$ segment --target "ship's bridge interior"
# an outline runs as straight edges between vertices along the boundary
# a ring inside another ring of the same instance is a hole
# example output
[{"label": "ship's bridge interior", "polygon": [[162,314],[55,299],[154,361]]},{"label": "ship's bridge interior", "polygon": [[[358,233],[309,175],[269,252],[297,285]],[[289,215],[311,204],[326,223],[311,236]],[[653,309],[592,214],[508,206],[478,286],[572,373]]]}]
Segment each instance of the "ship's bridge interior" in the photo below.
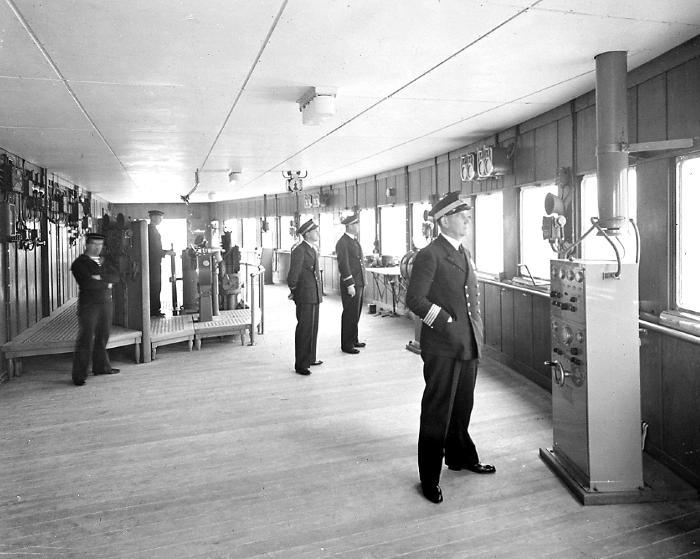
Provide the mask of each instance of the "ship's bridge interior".
[{"label": "ship's bridge interior", "polygon": [[[423,0],[407,2],[356,0],[59,1],[1,0],[0,9],[0,467],[1,555],[61,557],[554,557],[700,557],[700,282],[700,224],[695,215],[700,199],[700,6],[697,0]],[[406,298],[416,257],[438,237],[441,225],[430,214],[443,198],[458,193],[470,218],[463,242],[476,283],[484,336],[472,422],[483,455],[496,457],[497,475],[464,477],[445,470],[440,513],[416,491],[415,454],[423,386],[421,332],[427,322]],[[103,262],[115,273],[109,356],[122,373],[73,387],[70,374],[78,330],[78,285],[70,266],[86,250],[89,233],[105,236]],[[318,366],[308,378],[294,374],[296,311],[287,284],[303,224],[317,225],[315,251],[323,296],[318,327]],[[346,357],[339,348],[344,291],[336,244],[355,215],[365,281],[358,329],[367,346]],[[159,230],[159,266],[149,266],[153,222]]]}]

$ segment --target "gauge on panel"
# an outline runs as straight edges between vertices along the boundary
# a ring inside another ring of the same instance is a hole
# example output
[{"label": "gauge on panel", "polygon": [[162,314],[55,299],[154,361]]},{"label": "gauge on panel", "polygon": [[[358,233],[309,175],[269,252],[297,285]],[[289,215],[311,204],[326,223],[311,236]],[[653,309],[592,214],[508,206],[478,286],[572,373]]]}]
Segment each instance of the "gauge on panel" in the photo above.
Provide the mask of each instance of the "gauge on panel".
[{"label": "gauge on panel", "polygon": [[571,329],[567,326],[568,327],[564,327],[561,333],[561,339],[566,345],[570,344],[573,338],[573,333]]}]

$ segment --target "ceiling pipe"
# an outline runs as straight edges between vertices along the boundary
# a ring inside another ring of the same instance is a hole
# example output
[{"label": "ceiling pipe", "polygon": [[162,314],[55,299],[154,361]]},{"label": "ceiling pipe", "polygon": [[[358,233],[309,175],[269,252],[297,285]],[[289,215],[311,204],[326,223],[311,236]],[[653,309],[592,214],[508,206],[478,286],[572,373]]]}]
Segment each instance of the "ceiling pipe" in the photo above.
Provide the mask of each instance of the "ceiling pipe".
[{"label": "ceiling pipe", "polygon": [[598,225],[611,235],[618,235],[628,216],[628,185],[627,181],[628,161],[628,153],[622,150],[628,143],[627,120],[627,51],[611,51],[596,55],[596,117],[597,139],[597,183],[599,220]]}]

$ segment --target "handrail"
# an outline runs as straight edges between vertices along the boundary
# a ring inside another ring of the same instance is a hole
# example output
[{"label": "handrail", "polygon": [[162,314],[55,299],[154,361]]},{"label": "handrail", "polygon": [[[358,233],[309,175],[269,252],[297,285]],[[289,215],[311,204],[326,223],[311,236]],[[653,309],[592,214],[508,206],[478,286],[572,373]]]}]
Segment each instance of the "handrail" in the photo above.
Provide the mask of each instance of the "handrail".
[{"label": "handrail", "polygon": [[[695,344],[700,345],[700,336],[698,336],[653,323],[639,318],[639,323],[640,327],[655,331],[673,337]],[[548,298],[550,297],[549,292],[545,293],[538,291],[500,282],[496,280],[492,280],[484,278],[479,278],[479,281],[496,286],[523,292]]]},{"label": "handrail", "polygon": [[700,337],[695,335],[676,330],[675,329],[660,325],[640,319],[639,323],[641,327],[656,331],[694,344],[700,345]]},{"label": "handrail", "polygon": [[494,280],[483,278],[478,278],[478,282],[479,281],[500,287],[508,288],[513,290],[522,292],[543,297],[548,298],[550,297],[549,290],[543,291],[531,288],[523,287]]}]

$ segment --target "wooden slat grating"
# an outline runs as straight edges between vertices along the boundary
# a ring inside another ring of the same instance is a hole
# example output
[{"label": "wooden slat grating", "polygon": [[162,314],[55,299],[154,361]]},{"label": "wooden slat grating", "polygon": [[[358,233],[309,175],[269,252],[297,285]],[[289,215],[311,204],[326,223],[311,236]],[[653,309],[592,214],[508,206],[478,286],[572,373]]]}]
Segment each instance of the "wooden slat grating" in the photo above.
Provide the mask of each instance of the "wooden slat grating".
[{"label": "wooden slat grating", "polygon": [[[2,351],[7,359],[12,359],[30,356],[66,353],[73,351],[78,330],[77,305],[77,297],[72,299],[51,314],[30,327],[2,346]],[[111,331],[107,348],[119,347],[129,345],[140,344],[142,335],[140,331],[133,330],[113,325]]]}]

